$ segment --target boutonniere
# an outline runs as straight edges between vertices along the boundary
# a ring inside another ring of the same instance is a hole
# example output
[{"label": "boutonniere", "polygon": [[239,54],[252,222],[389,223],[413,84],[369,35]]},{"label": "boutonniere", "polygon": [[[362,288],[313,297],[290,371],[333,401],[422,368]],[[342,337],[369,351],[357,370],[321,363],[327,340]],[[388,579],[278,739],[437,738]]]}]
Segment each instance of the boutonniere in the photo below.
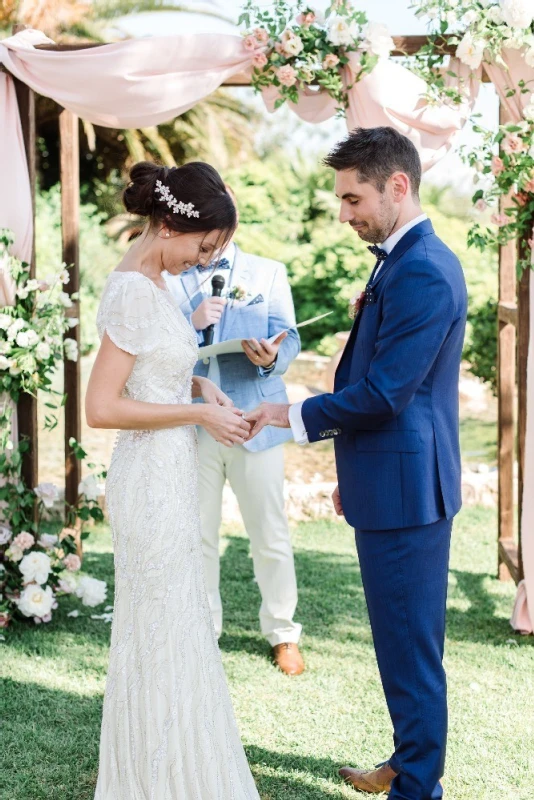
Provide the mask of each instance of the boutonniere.
[{"label": "boutonniere", "polygon": [[251,297],[251,293],[243,286],[238,284],[229,289],[226,294],[226,298],[233,302],[242,303]]},{"label": "boutonniere", "polygon": [[350,300],[349,305],[349,319],[354,320],[357,316],[364,304],[365,298],[365,291],[362,291],[359,295],[355,296]]}]

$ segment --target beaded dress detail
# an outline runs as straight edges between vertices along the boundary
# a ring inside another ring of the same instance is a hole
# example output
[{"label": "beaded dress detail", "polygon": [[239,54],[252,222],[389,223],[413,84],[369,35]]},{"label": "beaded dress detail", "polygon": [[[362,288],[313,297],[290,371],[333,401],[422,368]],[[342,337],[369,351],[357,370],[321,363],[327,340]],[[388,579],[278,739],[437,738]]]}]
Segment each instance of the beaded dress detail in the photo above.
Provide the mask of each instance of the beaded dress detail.
[{"label": "beaded dress detail", "polygon": [[[196,432],[192,425],[156,431],[120,431],[106,480],[106,499],[113,538],[115,569],[115,593],[110,655],[101,732],[99,771],[95,800],[260,800],[239,737],[209,609],[204,580],[197,484],[198,476]],[[190,404],[192,376],[198,353],[197,337],[170,294],[156,286],[150,279],[138,272],[113,272],[108,279],[96,319],[100,338],[106,333],[118,347],[137,357],[123,395],[143,402]]]}]

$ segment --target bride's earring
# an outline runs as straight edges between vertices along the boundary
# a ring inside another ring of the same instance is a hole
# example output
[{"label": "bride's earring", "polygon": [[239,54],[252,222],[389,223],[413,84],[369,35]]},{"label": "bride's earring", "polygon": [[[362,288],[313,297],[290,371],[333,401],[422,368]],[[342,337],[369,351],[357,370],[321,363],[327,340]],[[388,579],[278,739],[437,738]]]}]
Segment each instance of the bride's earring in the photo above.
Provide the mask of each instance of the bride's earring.
[{"label": "bride's earring", "polygon": [[165,236],[167,237],[165,238],[169,238],[170,234],[169,232],[166,232]]}]

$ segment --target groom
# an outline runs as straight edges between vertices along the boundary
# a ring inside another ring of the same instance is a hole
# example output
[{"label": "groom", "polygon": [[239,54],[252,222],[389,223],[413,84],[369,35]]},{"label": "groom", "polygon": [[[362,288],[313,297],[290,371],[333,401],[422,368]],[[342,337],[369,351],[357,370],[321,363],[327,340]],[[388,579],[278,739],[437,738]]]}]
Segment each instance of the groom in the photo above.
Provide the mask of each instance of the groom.
[{"label": "groom", "polygon": [[442,662],[444,644],[448,562],[452,522],[461,505],[458,406],[458,383],[467,308],[466,286],[459,260],[436,235],[419,202],[421,166],[416,149],[408,139],[392,128],[356,129],[330,153],[324,162],[336,172],[336,193],[341,202],[340,221],[349,223],[377,259],[368,283],[356,304],[356,318],[336,375],[334,393],[316,396],[293,406],[264,403],[244,417],[254,424],[253,436],[267,424],[291,429],[300,444],[334,437],[339,485],[333,495],[334,508],[355,528],[360,567],[381,678],[393,726],[394,752],[385,763],[368,772],[345,767],[339,773],[354,788],[371,793],[389,791],[389,800],[433,800],[444,796],[439,780],[443,774],[447,733],[446,680]]}]

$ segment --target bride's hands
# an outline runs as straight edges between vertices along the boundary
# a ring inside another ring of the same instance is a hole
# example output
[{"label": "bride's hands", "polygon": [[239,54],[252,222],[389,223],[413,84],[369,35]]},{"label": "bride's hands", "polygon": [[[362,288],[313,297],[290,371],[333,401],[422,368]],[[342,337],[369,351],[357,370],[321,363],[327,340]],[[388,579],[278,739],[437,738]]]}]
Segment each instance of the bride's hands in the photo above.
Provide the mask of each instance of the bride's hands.
[{"label": "bride's hands", "polygon": [[201,397],[206,404],[212,404],[227,407],[233,407],[234,403],[217,385],[210,380],[206,378],[198,376],[194,376],[193,381],[193,397],[197,398]]},{"label": "bride's hands", "polygon": [[229,447],[231,447],[236,444],[240,445],[247,441],[251,428],[250,424],[243,419],[242,413],[239,409],[220,406],[213,404],[202,405],[202,419],[201,424],[210,435],[217,441]]}]

